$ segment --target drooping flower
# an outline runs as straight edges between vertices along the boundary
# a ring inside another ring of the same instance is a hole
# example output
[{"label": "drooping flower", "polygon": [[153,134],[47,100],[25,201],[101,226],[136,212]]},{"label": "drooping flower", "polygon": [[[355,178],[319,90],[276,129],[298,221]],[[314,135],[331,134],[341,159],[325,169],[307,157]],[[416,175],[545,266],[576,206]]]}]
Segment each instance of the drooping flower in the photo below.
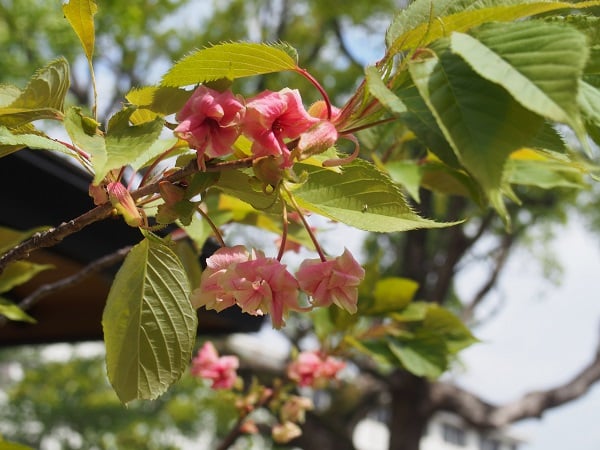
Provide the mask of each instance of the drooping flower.
[{"label": "drooping flower", "polygon": [[326,382],[335,378],[340,370],[345,367],[345,363],[342,361],[319,351],[305,351],[298,354],[297,358],[288,365],[287,370],[288,377],[302,387],[322,387]]},{"label": "drooping flower", "polygon": [[313,306],[329,306],[333,303],[351,313],[357,312],[358,287],[365,275],[364,270],[347,249],[338,257],[324,262],[319,259],[310,259],[303,261],[296,275],[301,289],[311,296],[313,300]]},{"label": "drooping flower", "polygon": [[235,356],[220,356],[211,342],[207,340],[198,352],[197,356],[193,358],[191,370],[192,375],[206,379],[212,380],[212,388],[217,389],[228,389],[234,386],[237,376],[237,370],[239,366],[239,359]]},{"label": "drooping flower", "polygon": [[234,269],[228,271],[221,282],[221,286],[233,295],[235,301],[245,313],[256,315],[270,314],[274,328],[281,328],[290,311],[300,311],[305,310],[298,304],[298,283],[292,274],[286,270],[286,266],[274,258],[266,257],[261,251],[254,251],[250,259],[236,264]]},{"label": "drooping flower", "polygon": [[174,129],[175,134],[189,143],[190,147],[197,150],[199,167],[204,167],[204,155],[210,158],[224,156],[232,151],[232,146],[240,133],[240,127],[244,114],[244,106],[241,100],[230,91],[219,92],[202,85],[196,89],[190,98],[176,116],[180,124]]},{"label": "drooping flower", "polygon": [[283,156],[282,166],[287,167],[291,166],[290,152],[286,145],[286,140],[294,140],[309,129],[320,120],[308,114],[304,107],[298,90],[292,90],[287,87],[277,92],[265,91],[248,101],[246,109],[243,132],[253,140],[252,151],[254,157],[271,156]]},{"label": "drooping flower", "polygon": [[113,206],[119,214],[121,214],[128,225],[134,227],[140,227],[144,225],[145,221],[145,217],[141,213],[127,188],[122,183],[118,182],[111,182],[107,184],[107,189],[108,197]]},{"label": "drooping flower", "polygon": [[207,309],[213,309],[219,312],[235,304],[235,299],[232,292],[223,287],[223,280],[226,275],[227,271],[235,270],[236,264],[248,260],[249,254],[244,246],[240,245],[232,247],[224,247],[219,249],[206,260],[207,266],[203,272],[201,277],[200,286],[191,293],[191,302],[194,308],[199,308],[203,306]]}]

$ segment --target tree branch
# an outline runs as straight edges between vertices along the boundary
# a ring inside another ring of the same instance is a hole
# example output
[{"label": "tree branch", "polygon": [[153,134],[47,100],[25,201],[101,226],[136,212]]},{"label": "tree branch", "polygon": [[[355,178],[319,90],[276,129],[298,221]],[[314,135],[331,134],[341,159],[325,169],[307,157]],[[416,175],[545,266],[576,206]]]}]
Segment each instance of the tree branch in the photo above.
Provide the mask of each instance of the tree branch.
[{"label": "tree branch", "polygon": [[[100,258],[92,262],[79,271],[72,275],[52,283],[43,285],[21,301],[18,306],[21,310],[26,311],[31,308],[43,298],[84,281],[89,276],[113,265],[125,258],[125,257],[131,249],[131,245],[120,249],[110,254]],[[4,326],[8,323],[8,317],[0,315],[0,328]]]},{"label": "tree branch", "polygon": [[[45,231],[36,233],[30,238],[17,245],[0,257],[0,275],[9,263],[29,257],[30,253],[41,248],[51,247],[59,243],[67,237],[98,221],[106,219],[113,214],[113,207],[111,203],[107,202],[92,209],[76,218]],[[134,200],[159,192],[159,185],[160,181],[177,182],[199,170],[195,160],[184,168],[151,184],[144,186],[130,194]],[[250,157],[238,160],[222,162],[206,166],[206,172],[212,172],[250,166],[252,162]]]},{"label": "tree branch", "polygon": [[496,284],[499,276],[505,266],[512,247],[515,241],[514,235],[507,234],[503,236],[495,258],[494,266],[485,283],[480,288],[472,299],[463,310],[460,317],[465,321],[469,322],[473,318],[475,310],[479,304],[483,301],[486,296]]},{"label": "tree branch", "polygon": [[516,401],[499,406],[495,406],[483,400],[477,396],[459,387],[443,383],[435,383],[430,386],[430,396],[434,410],[444,410],[456,413],[469,423],[478,428],[496,428],[503,427],[520,420],[528,418],[541,417],[546,410],[562,405],[583,396],[593,384],[600,380],[600,344],[596,351],[595,358],[574,377],[564,384],[548,390],[529,392]]}]

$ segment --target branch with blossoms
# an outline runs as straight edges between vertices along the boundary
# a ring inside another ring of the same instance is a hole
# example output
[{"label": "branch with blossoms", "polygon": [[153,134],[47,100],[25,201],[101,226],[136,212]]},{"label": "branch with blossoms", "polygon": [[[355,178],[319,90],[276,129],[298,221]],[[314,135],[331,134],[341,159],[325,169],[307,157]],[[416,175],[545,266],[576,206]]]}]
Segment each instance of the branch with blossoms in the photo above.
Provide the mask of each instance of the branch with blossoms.
[{"label": "branch with blossoms", "polygon": [[191,374],[210,383],[211,389],[228,390],[236,396],[234,401],[238,414],[238,420],[227,435],[216,448],[220,450],[224,450],[234,445],[237,439],[245,434],[254,434],[259,432],[259,425],[253,417],[258,410],[267,410],[275,422],[263,421],[270,431],[271,438],[278,444],[286,444],[302,434],[301,426],[305,419],[306,412],[314,408],[312,399],[294,394],[295,388],[300,387],[318,389],[326,387],[346,365],[343,361],[318,351],[307,351],[299,353],[295,359],[287,365],[287,381],[275,378],[272,387],[263,386],[254,381],[248,388],[243,387],[243,382],[237,374],[239,360],[235,355],[220,356],[211,341],[206,341],[192,360]]}]

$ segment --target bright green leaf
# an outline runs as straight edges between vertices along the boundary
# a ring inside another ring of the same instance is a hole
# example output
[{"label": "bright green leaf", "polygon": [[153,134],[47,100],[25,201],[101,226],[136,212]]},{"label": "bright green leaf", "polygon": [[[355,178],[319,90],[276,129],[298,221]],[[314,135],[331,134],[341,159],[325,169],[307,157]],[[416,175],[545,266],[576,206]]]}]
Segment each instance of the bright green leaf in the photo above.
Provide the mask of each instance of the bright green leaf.
[{"label": "bright green leaf", "polygon": [[371,315],[379,315],[394,312],[398,312],[404,308],[412,301],[419,286],[415,281],[408,279],[396,277],[382,278],[376,282],[373,294],[373,301],[360,313]]},{"label": "bright green leaf", "polygon": [[508,182],[516,184],[536,186],[545,189],[549,189],[560,187],[582,189],[585,185],[583,178],[585,171],[575,163],[571,163],[562,159],[514,159],[512,158],[508,160],[506,168],[506,177]]},{"label": "bright green leaf", "polygon": [[445,136],[459,159],[470,173],[481,185],[493,205],[504,218],[508,220],[501,194],[502,178],[504,165],[511,152],[528,144],[536,135],[544,123],[542,118],[521,106],[502,87],[481,78],[458,56],[443,50],[440,56],[430,55],[426,59],[414,60],[409,67],[410,73],[421,95],[434,115]]},{"label": "bright green leaf", "polygon": [[374,67],[367,67],[366,72],[366,80],[368,91],[374,97],[387,109],[394,114],[401,114],[407,112],[407,107],[385,84],[381,78],[380,72]]},{"label": "bright green leaf", "polygon": [[450,35],[454,31],[463,32],[487,22],[508,22],[543,13],[562,9],[587,8],[600,5],[600,1],[586,1],[575,3],[569,2],[525,0],[416,0],[394,19],[386,35],[386,40],[389,55],[394,55],[403,50],[426,46],[430,43],[442,37]]},{"label": "bright green leaf", "polygon": [[297,173],[308,172],[308,180],[298,188],[292,192],[300,206],[321,215],[365,231],[384,232],[404,231],[421,228],[441,228],[452,224],[440,223],[420,217],[410,208],[400,190],[387,175],[380,171],[372,164],[364,160],[358,159],[344,166],[341,174],[322,168],[297,163]]},{"label": "bright green leaf", "polygon": [[423,376],[432,379],[437,378],[445,372],[448,366],[448,355],[446,345],[443,339],[439,336],[432,334],[423,334],[412,339],[395,340],[388,343],[388,347],[404,368],[410,372],[418,376]]},{"label": "bright green leaf", "polygon": [[97,12],[97,6],[94,0],[69,0],[69,2],[62,5],[63,12],[66,18],[77,35],[84,49],[87,59],[91,62],[94,49],[95,35],[94,16]]},{"label": "bright green leaf", "polygon": [[0,108],[6,107],[15,101],[21,94],[21,90],[17,87],[12,85],[4,84],[0,84]]},{"label": "bright green leaf", "polygon": [[477,342],[478,341],[460,319],[448,310],[436,304],[430,304],[422,328],[416,333],[421,335],[428,334],[442,337],[450,353],[455,354],[459,351]]},{"label": "bright green leaf", "polygon": [[166,86],[181,87],[225,78],[232,80],[239,78],[296,69],[297,63],[287,50],[279,46],[259,43],[239,42],[237,43],[225,43],[199,50],[185,57],[174,65],[164,76],[161,85]]},{"label": "bright green leaf", "polygon": [[587,59],[588,51],[585,36],[574,28],[567,26],[539,21],[486,24],[473,31],[473,36],[460,33],[453,33],[450,38],[451,50],[462,57],[479,75],[505,88],[522,105],[532,111],[555,122],[568,124],[582,136],[584,127],[581,121],[575,93]]},{"label": "bright green leaf", "polygon": [[423,175],[421,166],[413,161],[407,161],[400,160],[396,161],[392,161],[386,164],[385,163],[385,168],[393,181],[403,186],[412,198],[419,202],[420,200],[420,194],[419,190],[421,185],[422,175]]},{"label": "bright green leaf", "polygon": [[0,125],[5,125],[11,127],[16,127],[35,120],[44,119],[61,119],[64,104],[64,100],[70,85],[69,67],[67,62],[63,57],[53,61],[43,68],[36,72],[20,95],[10,104],[0,108]]},{"label": "bright green leaf", "polygon": [[101,181],[104,175],[100,176],[97,170],[107,166],[107,152],[105,139],[103,133],[98,129],[94,130],[90,129],[91,118],[84,116],[79,108],[71,107],[66,112],[64,122],[64,126],[72,141],[76,146],[91,155],[92,164],[96,171],[95,184]]},{"label": "bright green leaf", "polygon": [[66,146],[55,140],[47,137],[41,134],[14,134],[9,130],[6,127],[0,126],[0,157],[6,156],[6,155],[22,148],[39,149],[55,151],[63,153],[72,156],[74,152]]},{"label": "bright green leaf", "polygon": [[[4,316],[10,320],[31,323],[35,323],[38,322],[19,307],[19,306],[0,296],[0,315]],[[0,441],[0,449],[4,449],[3,443],[4,442]]]},{"label": "bright green leaf", "polygon": [[146,86],[148,87],[137,88],[132,90],[125,95],[128,102],[141,108],[150,110],[161,115],[169,115],[177,112],[183,107],[185,103],[190,97],[193,91],[166,86]]},{"label": "bright green leaf", "polygon": [[171,384],[178,380],[189,364],[196,334],[197,316],[189,300],[190,288],[185,270],[177,257],[170,248],[156,237],[150,235],[131,250],[117,274],[109,294],[102,321],[106,345],[107,368],[109,379],[121,401],[125,403],[135,399],[153,399],[164,393]]},{"label": "bright green leaf", "polygon": [[42,271],[47,270],[54,267],[51,265],[47,265],[37,264],[26,261],[17,261],[8,265],[0,275],[0,294],[8,291],[15,287],[25,283],[30,280]]},{"label": "bright green leaf", "polygon": [[0,449],[5,450],[34,450],[31,447],[17,443],[13,442],[6,441],[4,440],[0,437]]}]

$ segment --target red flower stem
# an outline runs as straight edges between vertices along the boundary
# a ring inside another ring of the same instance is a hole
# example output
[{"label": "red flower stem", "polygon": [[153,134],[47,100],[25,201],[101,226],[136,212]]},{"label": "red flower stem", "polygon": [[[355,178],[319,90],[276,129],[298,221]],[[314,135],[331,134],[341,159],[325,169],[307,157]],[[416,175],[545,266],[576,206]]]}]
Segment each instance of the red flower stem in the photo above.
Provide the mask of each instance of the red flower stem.
[{"label": "red flower stem", "polygon": [[207,221],[213,232],[221,247],[226,247],[226,245],[222,236],[218,228],[206,213],[199,207],[198,206],[197,210],[203,218]]},{"label": "red flower stem", "polygon": [[332,114],[332,107],[331,102],[328,95],[324,89],[320,84],[309,72],[302,68],[296,66],[296,71],[303,76],[317,88],[324,100],[326,104],[327,110],[327,120],[331,120]]},{"label": "red flower stem", "polygon": [[285,201],[281,203],[283,204],[282,218],[282,237],[279,250],[277,257],[277,261],[281,261],[285,248],[287,240],[288,228],[288,224],[287,209]]},{"label": "red flower stem", "polygon": [[292,194],[283,183],[281,185],[287,194],[291,204],[298,213],[303,224],[310,238],[313,243],[318,254],[322,262],[326,262],[327,259],[316,238],[312,230],[295,199]]}]

